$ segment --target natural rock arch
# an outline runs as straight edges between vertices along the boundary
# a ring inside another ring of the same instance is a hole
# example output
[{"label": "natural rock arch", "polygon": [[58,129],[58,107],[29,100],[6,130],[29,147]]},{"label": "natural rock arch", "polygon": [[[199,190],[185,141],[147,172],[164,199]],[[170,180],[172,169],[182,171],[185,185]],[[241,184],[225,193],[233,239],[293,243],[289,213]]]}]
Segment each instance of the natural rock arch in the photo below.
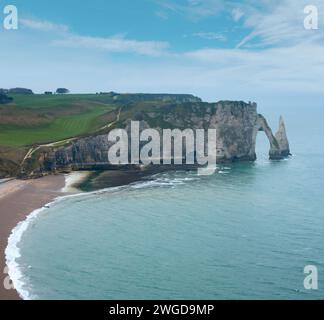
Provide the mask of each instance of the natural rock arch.
[{"label": "natural rock arch", "polygon": [[282,115],[280,118],[279,125],[279,129],[275,136],[273,133],[265,118],[259,114],[257,120],[255,128],[253,134],[253,144],[254,144],[253,148],[255,151],[256,142],[256,138],[259,131],[265,132],[270,144],[269,156],[271,160],[279,160],[284,158],[290,155],[290,151],[289,144],[287,137],[286,132],[284,121]]}]

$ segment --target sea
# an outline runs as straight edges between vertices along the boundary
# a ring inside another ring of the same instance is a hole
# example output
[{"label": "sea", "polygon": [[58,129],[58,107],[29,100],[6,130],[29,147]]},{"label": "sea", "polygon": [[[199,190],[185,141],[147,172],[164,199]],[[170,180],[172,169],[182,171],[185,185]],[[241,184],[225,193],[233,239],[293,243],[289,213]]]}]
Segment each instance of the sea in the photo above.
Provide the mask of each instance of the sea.
[{"label": "sea", "polygon": [[[324,299],[324,140],[323,127],[324,109],[319,107],[299,108],[292,106],[278,107],[261,110],[276,132],[280,113],[284,116],[293,156],[283,161],[268,161],[269,144],[263,132],[258,133],[257,162],[220,165],[213,176],[198,176],[195,171],[184,172],[178,171],[160,173],[141,181],[123,187],[107,188],[102,185],[102,190],[60,198],[45,208],[38,209],[14,229],[6,251],[10,274],[19,293],[25,299],[257,299]],[[313,266],[313,276],[318,279],[317,289],[305,289],[304,282],[309,282],[306,266]]]}]

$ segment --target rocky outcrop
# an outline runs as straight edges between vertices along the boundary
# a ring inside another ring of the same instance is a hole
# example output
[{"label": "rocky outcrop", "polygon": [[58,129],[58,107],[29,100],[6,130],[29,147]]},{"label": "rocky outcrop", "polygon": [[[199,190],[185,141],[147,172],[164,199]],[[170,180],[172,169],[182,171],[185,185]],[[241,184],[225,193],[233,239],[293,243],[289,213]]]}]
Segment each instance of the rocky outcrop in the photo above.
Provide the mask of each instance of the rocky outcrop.
[{"label": "rocky outcrop", "polygon": [[[269,141],[270,145],[269,158],[272,160],[279,160],[284,158],[290,155],[289,145],[282,117],[280,119],[280,124],[283,124],[283,128],[280,126],[278,133],[274,136],[271,129],[268,124],[266,120],[262,115],[258,115],[258,119],[254,134],[254,142],[256,139],[257,131],[264,131]],[[280,140],[277,139],[280,137]]]},{"label": "rocky outcrop", "polygon": [[281,116],[280,115],[279,125],[279,129],[276,134],[275,137],[279,145],[280,153],[281,151],[281,156],[286,157],[290,155],[291,155],[290,150],[290,148],[287,136],[286,129],[283,117]]},{"label": "rocky outcrop", "polygon": [[[142,129],[149,127],[160,130],[177,128],[182,129],[202,129],[217,128],[217,162],[240,161],[256,161],[256,138],[259,131],[264,131],[268,138],[270,145],[269,158],[275,160],[282,159],[290,154],[289,146],[284,123],[281,117],[279,129],[275,137],[264,116],[257,113],[257,104],[251,103],[228,101],[221,101],[217,103],[190,102],[178,104],[148,105],[138,109],[138,105],[129,107],[120,115],[120,120],[108,130],[115,128],[128,128],[130,120],[136,120],[141,122]],[[57,148],[42,150],[41,148],[36,154],[32,166],[30,158],[27,162],[23,171],[27,172],[32,171],[36,173],[59,170],[75,170],[85,168],[107,168],[111,166],[108,160],[108,151],[111,145],[107,140],[107,131],[103,133],[78,139],[68,145]],[[35,162],[39,165],[34,167]]]}]

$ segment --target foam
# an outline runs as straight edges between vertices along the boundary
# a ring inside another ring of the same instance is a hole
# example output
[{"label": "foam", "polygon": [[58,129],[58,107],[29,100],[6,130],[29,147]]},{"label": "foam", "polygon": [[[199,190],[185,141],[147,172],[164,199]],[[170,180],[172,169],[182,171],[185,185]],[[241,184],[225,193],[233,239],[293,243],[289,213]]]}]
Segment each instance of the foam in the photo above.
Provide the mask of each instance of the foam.
[{"label": "foam", "polygon": [[[80,193],[69,195],[65,195],[57,198],[43,207],[35,210],[30,213],[25,220],[21,221],[12,231],[8,239],[8,244],[5,251],[6,262],[8,267],[8,273],[12,281],[15,288],[22,299],[29,300],[37,299],[37,296],[33,296],[26,288],[26,284],[22,270],[17,260],[21,257],[19,245],[22,239],[23,235],[29,227],[39,216],[43,212],[47,210],[57,203],[70,198],[82,198],[105,193],[112,193],[124,190],[141,189],[156,187],[163,187],[165,186],[172,187],[185,184],[185,182],[197,180],[199,178],[191,178],[187,177],[181,178],[167,178],[163,177],[159,178],[154,179],[156,180],[142,181],[127,185],[118,187],[111,187],[87,193]],[[67,175],[66,180],[70,179],[69,182],[73,181],[74,184],[77,178],[74,174],[74,176]],[[80,176],[78,176],[78,181],[79,181]]]},{"label": "foam", "polygon": [[66,193],[80,193],[80,190],[76,188],[75,187],[76,184],[81,182],[86,179],[89,174],[89,172],[84,171],[82,172],[73,172],[65,175],[65,185],[61,190],[61,192]]},{"label": "foam", "polygon": [[22,272],[17,261],[21,256],[20,251],[19,244],[25,231],[27,230],[29,226],[45,208],[45,207],[38,209],[34,210],[25,220],[21,222],[12,230],[11,234],[8,239],[8,244],[5,251],[6,262],[8,267],[8,273],[13,283],[15,288],[22,299],[26,300],[30,300],[33,298],[28,291],[24,288],[25,284]]}]

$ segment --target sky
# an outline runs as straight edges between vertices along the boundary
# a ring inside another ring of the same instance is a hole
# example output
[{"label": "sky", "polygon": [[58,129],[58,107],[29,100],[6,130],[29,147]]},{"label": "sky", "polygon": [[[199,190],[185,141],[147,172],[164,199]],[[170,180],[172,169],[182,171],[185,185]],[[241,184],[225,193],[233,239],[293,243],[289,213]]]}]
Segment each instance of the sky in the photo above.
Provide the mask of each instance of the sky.
[{"label": "sky", "polygon": [[[0,21],[4,19],[3,8],[7,5],[15,5],[19,11],[18,30],[7,30],[0,23],[0,88],[27,87],[39,93],[65,86],[75,93],[87,93],[103,91],[167,93],[193,93],[207,101],[230,100],[256,101],[270,106],[279,103],[304,106],[311,104],[321,105],[324,95],[324,0],[318,0],[161,0],[58,0],[54,1],[34,0],[0,0]],[[310,4],[318,8],[318,30],[308,30],[304,29],[304,7]]]}]

